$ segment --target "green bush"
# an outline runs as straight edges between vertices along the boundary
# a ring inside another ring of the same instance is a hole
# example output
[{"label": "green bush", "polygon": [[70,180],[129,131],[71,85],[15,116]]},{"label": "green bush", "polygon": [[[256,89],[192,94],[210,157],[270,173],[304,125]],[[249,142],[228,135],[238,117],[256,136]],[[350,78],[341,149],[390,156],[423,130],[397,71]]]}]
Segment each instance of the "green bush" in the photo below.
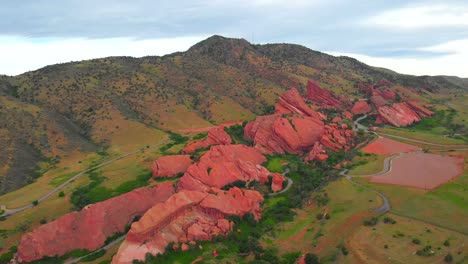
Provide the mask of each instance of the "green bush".
[{"label": "green bush", "polygon": [[451,263],[453,260],[453,256],[449,253],[444,257],[444,261],[448,263]]},{"label": "green bush", "polygon": [[421,243],[420,239],[416,238],[413,238],[412,243],[417,245],[421,244]]},{"label": "green bush", "polygon": [[62,191],[60,191],[58,195],[58,197],[64,197],[65,195],[66,194]]},{"label": "green bush", "polygon": [[416,254],[419,256],[431,256],[435,254],[435,252],[433,251],[431,246],[429,245],[428,245],[423,248],[416,251]]},{"label": "green bush", "polygon": [[378,222],[378,218],[376,217],[372,217],[372,218],[364,220],[363,224],[366,226],[375,226]]}]

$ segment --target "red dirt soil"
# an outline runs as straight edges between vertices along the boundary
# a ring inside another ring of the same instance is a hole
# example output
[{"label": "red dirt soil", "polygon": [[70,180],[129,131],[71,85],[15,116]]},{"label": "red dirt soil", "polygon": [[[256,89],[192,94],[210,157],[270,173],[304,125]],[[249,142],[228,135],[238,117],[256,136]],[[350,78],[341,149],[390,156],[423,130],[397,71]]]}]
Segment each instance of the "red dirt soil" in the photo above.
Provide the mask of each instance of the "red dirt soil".
[{"label": "red dirt soil", "polygon": [[421,150],[421,148],[411,145],[392,140],[385,138],[379,137],[377,140],[371,143],[362,149],[363,152],[368,153],[376,154],[389,155],[397,154],[403,152],[411,152]]},{"label": "red dirt soil", "polygon": [[457,156],[441,155],[422,153],[417,153],[415,154],[410,154],[397,158],[392,161],[392,167],[390,171],[382,175],[371,177],[371,182],[406,186],[423,189],[433,189],[444,183],[445,183],[463,173],[464,167],[464,161],[463,156]]}]

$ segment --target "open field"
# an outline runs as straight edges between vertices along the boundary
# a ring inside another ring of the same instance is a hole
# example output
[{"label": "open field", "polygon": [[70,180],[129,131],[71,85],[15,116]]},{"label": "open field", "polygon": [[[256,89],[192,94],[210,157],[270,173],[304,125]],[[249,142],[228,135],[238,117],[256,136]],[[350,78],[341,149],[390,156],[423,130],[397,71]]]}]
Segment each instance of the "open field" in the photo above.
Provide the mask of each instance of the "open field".
[{"label": "open field", "polygon": [[390,170],[384,174],[371,177],[370,182],[412,187],[428,190],[433,189],[442,184],[447,182],[463,173],[464,168],[463,163],[463,156],[454,156],[423,153],[413,153],[398,157],[392,160],[392,165]]},{"label": "open field", "polygon": [[369,183],[369,179],[363,178],[356,178],[353,180],[366,185],[381,192],[388,197],[392,205],[392,212],[442,226],[468,234],[468,224],[466,220],[468,217],[468,206],[466,189],[468,185],[468,159],[464,151],[465,159],[465,169],[462,175],[447,183],[440,186],[434,190],[428,191],[407,187]]},{"label": "open field", "polygon": [[359,165],[353,168],[349,171],[349,175],[367,175],[380,172],[383,168],[383,164],[386,157],[385,155],[373,155],[369,154],[371,155],[359,156],[355,156],[351,162],[351,164],[358,164],[366,162],[364,163],[366,164]]},{"label": "open field", "polygon": [[[430,143],[445,144],[451,144],[455,145],[458,144],[462,145],[467,143],[462,140],[446,137],[433,133],[424,132],[415,130],[411,130],[410,128],[394,128],[387,127],[383,128],[379,128],[378,132],[399,136],[405,137],[418,140],[426,141]],[[398,140],[393,138],[391,139]]]},{"label": "open field", "polygon": [[[358,227],[355,233],[349,238],[347,243],[350,253],[358,258],[357,263],[425,263],[443,263],[446,255],[450,253],[453,257],[453,263],[464,263],[467,259],[468,243],[468,237],[462,234],[444,229],[418,221],[402,217],[392,214],[385,215],[397,222],[394,224],[386,224],[381,221],[374,227],[362,226]],[[414,253],[418,250],[420,250],[429,245],[434,253],[432,256],[420,256]],[[419,240],[421,244],[414,244],[413,239]],[[448,241],[448,246],[444,245],[444,241]]]}]

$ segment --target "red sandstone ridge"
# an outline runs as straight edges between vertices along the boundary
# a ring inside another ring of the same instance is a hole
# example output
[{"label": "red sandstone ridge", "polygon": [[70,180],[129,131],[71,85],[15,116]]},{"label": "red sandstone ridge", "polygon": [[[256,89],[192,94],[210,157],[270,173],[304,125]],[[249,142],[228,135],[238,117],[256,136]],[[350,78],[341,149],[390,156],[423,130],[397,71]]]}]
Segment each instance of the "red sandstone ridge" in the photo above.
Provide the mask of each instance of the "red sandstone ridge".
[{"label": "red sandstone ridge", "polygon": [[202,148],[207,147],[213,145],[227,145],[231,144],[232,140],[228,133],[223,130],[225,129],[221,126],[217,126],[219,127],[214,127],[209,130],[207,137],[199,140],[195,140],[188,143],[186,147],[183,149],[183,153],[188,153],[186,154],[192,153],[198,149],[198,148]]},{"label": "red sandstone ridge", "polygon": [[212,189],[209,193],[183,190],[170,197],[167,201],[154,205],[151,209],[146,212],[140,220],[132,225],[126,239],[120,247],[112,262],[122,264],[132,263],[134,259],[140,260],[144,260],[147,253],[154,255],[164,252],[167,246],[171,242],[180,242],[185,243],[197,240],[211,240],[212,236],[221,234],[225,235],[233,229],[233,223],[225,219],[228,216],[235,215],[242,216],[248,213],[252,213],[257,220],[260,216],[260,204],[263,200],[262,195],[256,191],[248,190],[241,190],[237,188],[232,188],[228,191],[223,191],[216,189]]},{"label": "red sandstone ridge", "polygon": [[272,183],[271,188],[273,192],[277,192],[282,190],[283,188],[283,183],[286,179],[281,174],[277,173],[273,173],[272,176]]},{"label": "red sandstone ridge", "polygon": [[296,88],[291,88],[291,89],[282,94],[275,108],[275,113],[284,114],[288,114],[293,113],[298,114],[304,116],[309,116],[314,118],[318,120],[323,120],[327,117],[321,113],[317,112],[313,110],[306,104]]},{"label": "red sandstone ridge", "polygon": [[351,110],[352,113],[356,115],[361,114],[366,114],[370,112],[372,110],[370,105],[365,101],[363,100],[358,100],[354,105]]},{"label": "red sandstone ridge", "polygon": [[421,120],[421,117],[427,117],[433,115],[432,111],[429,110],[413,102],[406,103],[397,103],[390,106],[385,106],[378,108],[378,115],[377,122],[385,122],[398,127],[407,126],[413,123]]},{"label": "red sandstone ridge", "polygon": [[344,104],[348,103],[346,101],[341,99],[335,94],[328,90],[324,89],[319,86],[318,82],[311,80],[309,80],[307,84],[307,98],[315,103],[320,106],[327,108],[343,109]]},{"label": "red sandstone ridge", "polygon": [[219,188],[239,180],[247,182],[254,181],[267,182],[270,172],[265,168],[260,165],[267,160],[257,149],[243,145],[219,145],[213,147],[201,157],[199,162],[190,166],[187,171],[177,184],[178,190],[187,190],[208,191],[211,187]]},{"label": "red sandstone ridge", "polygon": [[155,160],[151,168],[154,177],[168,177],[175,176],[180,173],[184,173],[187,169],[192,163],[192,161],[189,155],[172,155],[168,156],[164,156]]},{"label": "red sandstone ridge", "polygon": [[168,183],[166,184],[161,184],[153,188],[140,188],[127,193],[99,203],[89,205],[80,211],[67,214],[54,221],[41,226],[32,232],[25,234],[21,239],[18,249],[17,260],[20,262],[28,262],[40,259],[47,256],[61,256],[71,251],[78,249],[96,250],[104,245],[106,239],[116,233],[125,231],[125,226],[131,223],[137,216],[141,216],[150,208],[155,204],[166,200],[174,193],[174,189],[172,185]]}]

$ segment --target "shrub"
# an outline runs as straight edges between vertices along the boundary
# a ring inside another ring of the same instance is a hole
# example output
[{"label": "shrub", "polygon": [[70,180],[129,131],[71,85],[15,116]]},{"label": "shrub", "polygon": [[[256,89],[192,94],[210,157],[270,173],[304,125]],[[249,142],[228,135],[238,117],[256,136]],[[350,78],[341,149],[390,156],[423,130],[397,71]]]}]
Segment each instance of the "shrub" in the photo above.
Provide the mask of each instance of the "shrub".
[{"label": "shrub", "polygon": [[395,220],[389,217],[385,217],[383,220],[384,223],[389,224],[395,224],[396,222]]},{"label": "shrub", "polygon": [[47,219],[41,219],[40,221],[40,225],[41,223],[42,225],[47,223]]},{"label": "shrub", "polygon": [[364,220],[363,224],[366,226],[375,226],[378,222],[378,218],[376,217],[371,217],[373,218]]},{"label": "shrub", "polygon": [[65,195],[66,194],[62,191],[60,191],[58,195],[58,197],[64,197]]},{"label": "shrub", "polygon": [[37,200],[35,200],[31,202],[33,206],[37,206],[39,203],[39,201]]},{"label": "shrub", "polygon": [[318,220],[322,220],[323,218],[323,213],[318,213],[317,212],[316,217]]},{"label": "shrub", "polygon": [[431,246],[429,245],[426,246],[422,249],[416,251],[416,254],[419,256],[431,256],[435,254],[435,252],[433,251]]},{"label": "shrub", "polygon": [[449,247],[450,245],[450,244],[449,240],[445,240],[443,244],[444,246]]},{"label": "shrub", "polygon": [[308,264],[318,264],[320,263],[319,260],[318,256],[314,254],[308,253],[305,256],[305,263]]},{"label": "shrub", "polygon": [[412,243],[417,245],[421,244],[421,243],[420,239],[416,238],[415,237],[412,241]]},{"label": "shrub", "polygon": [[449,253],[444,257],[444,261],[448,263],[451,263],[453,260],[453,256]]}]

